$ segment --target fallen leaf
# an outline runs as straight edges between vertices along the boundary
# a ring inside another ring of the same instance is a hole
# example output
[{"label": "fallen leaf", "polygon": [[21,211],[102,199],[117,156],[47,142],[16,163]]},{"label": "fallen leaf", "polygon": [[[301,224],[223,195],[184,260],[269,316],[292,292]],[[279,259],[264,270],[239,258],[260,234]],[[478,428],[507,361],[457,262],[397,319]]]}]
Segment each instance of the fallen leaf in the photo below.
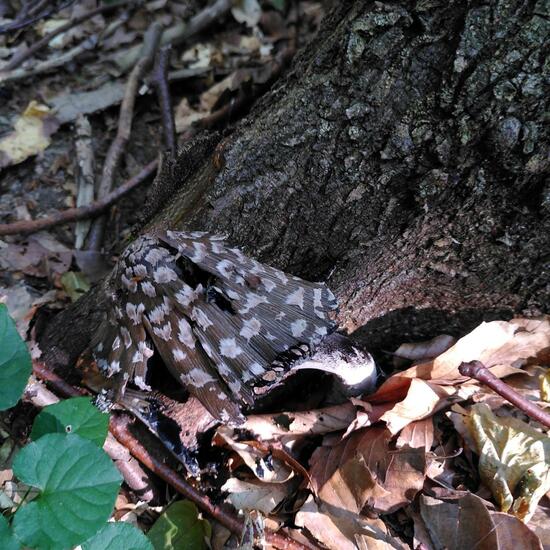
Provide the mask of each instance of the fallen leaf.
[{"label": "fallen leaf", "polygon": [[64,290],[70,298],[72,302],[76,301],[90,289],[90,285],[85,275],[79,272],[68,271],[62,275],[60,280]]},{"label": "fallen leaf", "polygon": [[498,321],[483,323],[445,352],[436,358],[393,375],[381,385],[375,393],[364,399],[371,403],[380,403],[402,400],[408,391],[412,378],[435,381],[440,384],[456,384],[468,379],[458,373],[458,368],[462,362],[480,360],[496,376],[500,378],[518,373],[520,368],[527,364],[528,360],[541,359],[547,357],[550,352],[550,322],[548,316],[538,320],[514,319],[508,322]]},{"label": "fallen leaf", "polygon": [[72,251],[64,245],[52,237],[49,233],[43,232],[39,232],[29,237],[21,244],[9,243],[7,247],[3,248],[0,258],[0,266],[11,271],[21,271],[26,274],[38,277],[45,277],[63,273],[69,269],[72,259]]},{"label": "fallen leaf", "polygon": [[425,452],[429,452],[434,442],[434,427],[431,415],[430,417],[412,422],[405,427],[401,432],[396,442],[398,448],[406,446],[413,448],[417,448],[424,449]]},{"label": "fallen leaf", "polygon": [[486,404],[479,404],[471,406],[470,415],[464,419],[475,442],[479,456],[479,470],[480,476],[485,485],[490,488],[501,510],[505,512],[509,511],[527,523],[533,514],[538,502],[550,488],[550,438],[518,419],[510,417],[502,418],[495,416]]},{"label": "fallen leaf", "polygon": [[22,162],[29,157],[42,152],[51,144],[50,136],[59,128],[59,122],[52,114],[49,107],[32,100],[23,113],[14,123],[14,131],[10,133],[0,140],[0,169]]},{"label": "fallen leaf", "polygon": [[247,26],[252,27],[256,26],[260,20],[262,12],[261,7],[257,0],[237,0],[232,7],[231,12],[234,18],[240,23],[245,23]]},{"label": "fallen leaf", "polygon": [[[412,422],[430,416],[440,409],[463,397],[459,397],[459,390],[452,386],[442,386],[419,379],[412,379],[405,399],[383,414],[380,420],[386,422],[387,427],[392,434],[397,434],[406,426]],[[475,392],[477,388],[471,388],[471,393]]]},{"label": "fallen leaf", "polygon": [[434,548],[445,548],[449,550],[462,550],[466,549],[487,550],[516,550],[520,548],[524,550],[542,550],[542,545],[534,533],[524,524],[516,518],[506,514],[495,512],[490,512],[486,507],[482,499],[472,494],[468,494],[457,500],[446,502],[423,495],[420,498],[420,515],[426,526]]},{"label": "fallen leaf", "polygon": [[356,432],[336,445],[330,445],[331,440],[325,440],[322,446],[317,448],[310,459],[310,476],[313,489],[320,499],[327,504],[355,513],[360,513],[365,506],[381,513],[389,513],[409,503],[417,492],[422,488],[425,476],[426,460],[424,449],[414,449],[404,446],[395,450],[391,444],[392,435],[387,429],[379,427],[371,427]]},{"label": "fallen leaf", "polygon": [[194,122],[203,118],[209,114],[206,112],[200,112],[190,107],[188,99],[184,97],[177,106],[175,112],[175,124],[177,133],[181,133],[188,129]]},{"label": "fallen leaf", "polygon": [[48,102],[55,114],[56,119],[62,124],[75,121],[79,115],[91,114],[105,109],[120,103],[124,95],[124,83],[117,81],[109,81],[93,91],[79,92],[64,92],[48,100]]},{"label": "fallen leaf", "polygon": [[257,481],[244,481],[231,476],[220,489],[229,493],[227,498],[237,510],[257,510],[269,515],[281,502],[285,498],[294,492],[298,484],[297,480],[291,480],[285,483],[277,484],[268,484]]},{"label": "fallen leaf", "polygon": [[407,547],[389,534],[387,528],[382,520],[362,517],[358,515],[330,513],[330,508],[322,505],[320,508],[311,495],[294,517],[296,525],[306,528],[314,538],[331,550],[378,550],[403,549]]},{"label": "fallen leaf", "polygon": [[213,444],[224,445],[235,451],[256,477],[260,481],[273,484],[286,482],[294,476],[294,472],[292,468],[282,460],[274,456],[270,450],[262,448],[252,441],[236,441],[234,431],[230,428],[226,426],[221,426],[217,430],[213,440]]},{"label": "fallen leaf", "polygon": [[539,374],[539,380],[540,396],[541,400],[546,402],[550,402],[550,369],[544,369],[547,371],[543,374]]},{"label": "fallen leaf", "polygon": [[514,373],[525,364],[527,359],[536,357],[550,348],[550,322],[547,317],[540,320],[514,319],[508,322],[504,321],[495,321],[487,323],[483,323],[467,335],[459,340],[454,346],[434,360],[407,370],[402,375],[427,379],[438,379],[455,380],[464,378],[458,373],[458,368],[461,363],[476,360],[480,361],[498,377],[502,377]]},{"label": "fallen leaf", "polygon": [[452,336],[443,334],[426,341],[411,343],[404,343],[394,352],[393,356],[402,359],[406,359],[412,361],[421,361],[437,357],[455,344],[457,340]]},{"label": "fallen leaf", "polygon": [[346,429],[356,416],[356,407],[350,403],[308,411],[290,412],[283,412],[275,414],[251,415],[247,417],[243,428],[250,431],[262,440],[266,441],[287,436],[299,436],[329,433]]}]

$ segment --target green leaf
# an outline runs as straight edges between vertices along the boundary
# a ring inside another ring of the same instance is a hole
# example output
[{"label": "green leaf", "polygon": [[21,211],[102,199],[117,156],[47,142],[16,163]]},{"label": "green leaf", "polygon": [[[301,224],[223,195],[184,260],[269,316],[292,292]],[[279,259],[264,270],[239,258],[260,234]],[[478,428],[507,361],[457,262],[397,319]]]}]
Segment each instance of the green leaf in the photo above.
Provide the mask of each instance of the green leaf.
[{"label": "green leaf", "polygon": [[36,440],[48,433],[61,433],[65,434],[72,433],[94,442],[98,447],[102,447],[108,431],[109,415],[101,412],[91,404],[91,399],[87,397],[76,397],[45,407],[35,419],[30,436],[32,440]]},{"label": "green leaf", "polygon": [[13,462],[13,472],[23,482],[39,489],[41,493],[36,499],[20,508],[15,515],[13,525],[14,533],[24,544],[33,548],[59,550],[77,545],[93,536],[108,519],[112,511],[121,481],[121,476],[105,452],[90,441],[77,435],[47,434],[22,449]]},{"label": "green leaf", "polygon": [[3,550],[20,550],[20,545],[15,538],[11,531],[8,523],[6,519],[0,513],[0,548]]},{"label": "green leaf", "polygon": [[5,304],[0,304],[0,411],[13,407],[19,400],[27,383],[29,377],[32,371],[32,364],[30,355],[24,342],[18,333],[14,322],[9,315]]},{"label": "green leaf", "polygon": [[124,522],[109,522],[91,539],[82,544],[82,550],[153,550],[153,547],[147,538],[139,529],[132,525]]},{"label": "green leaf", "polygon": [[211,527],[209,522],[199,517],[197,508],[192,502],[183,500],[176,502],[169,506],[165,512],[158,518],[147,534],[155,549],[156,550],[170,550],[176,548],[199,550],[206,550],[208,547],[207,542],[210,538],[211,534]]},{"label": "green leaf", "polygon": [[67,271],[61,276],[60,280],[64,290],[73,302],[77,301],[78,299],[90,289],[90,285],[85,275],[81,272]]}]

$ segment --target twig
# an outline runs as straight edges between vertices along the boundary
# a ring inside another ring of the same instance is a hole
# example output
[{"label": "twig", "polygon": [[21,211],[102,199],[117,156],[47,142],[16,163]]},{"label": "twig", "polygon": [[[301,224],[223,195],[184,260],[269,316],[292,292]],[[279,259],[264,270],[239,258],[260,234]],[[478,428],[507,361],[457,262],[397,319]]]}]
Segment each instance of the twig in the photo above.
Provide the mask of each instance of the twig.
[{"label": "twig", "polygon": [[[113,435],[109,433],[104,445],[104,449],[115,463],[117,467],[121,472],[127,485],[138,494],[140,499],[150,502],[154,496],[153,485],[149,477],[134,457],[132,457],[127,449],[115,439]],[[23,400],[29,402],[36,407],[40,409],[61,401],[56,395],[45,387],[35,376],[31,376],[23,394]],[[36,363],[36,371],[45,374],[45,368],[42,364]]]},{"label": "twig", "polygon": [[[198,491],[176,472],[166,465],[162,458],[153,457],[129,430],[129,420],[126,415],[112,416],[110,420],[109,429],[115,438],[143,465],[157,475],[204,511],[209,514],[237,535],[241,535],[244,525],[236,516],[211,502],[209,498]],[[33,361],[33,370],[35,375],[41,379],[49,382],[56,392],[68,397],[81,395],[82,392],[73,387],[39,361]],[[308,550],[305,546],[281,533],[265,530],[266,541],[281,550]]]},{"label": "twig", "polygon": [[[24,16],[22,18],[18,18],[11,23],[0,27],[0,34],[19,29],[30,25],[39,20],[49,16],[71,5],[76,0],[67,0],[66,2],[62,3],[58,6],[51,6],[37,15],[34,15],[30,17]],[[48,4],[50,2],[46,1],[39,2],[40,7],[44,3]]]},{"label": "twig", "polygon": [[[75,129],[77,137],[75,145],[76,153],[76,162],[77,166],[76,175],[78,190],[76,207],[88,206],[92,203],[94,198],[95,178],[95,157],[92,145],[92,130],[90,122],[86,116],[80,115],[77,119],[75,125]],[[75,229],[75,249],[81,249],[91,224],[90,219],[77,221]]]},{"label": "twig", "polygon": [[15,53],[12,57],[0,72],[0,76],[5,72],[10,71],[18,67],[27,59],[37,52],[41,50],[48,45],[53,38],[97,15],[105,13],[117,8],[126,5],[131,1],[136,4],[135,0],[118,0],[118,1],[103,5],[80,16],[75,18],[55,29],[33,44],[26,49]]},{"label": "twig", "polygon": [[[143,76],[153,62],[163,28],[159,22],[155,22],[150,25],[145,35],[142,50],[142,55],[129,76],[120,110],[117,134],[110,146],[106,157],[97,194],[99,200],[111,192],[113,186],[114,178],[117,169],[123,152],[130,137],[136,93]],[[89,234],[88,249],[99,250],[102,245],[106,219],[102,217],[95,221]]]},{"label": "twig", "polygon": [[0,85],[50,71],[68,64],[84,52],[94,49],[101,40],[106,38],[114,33],[120,25],[121,21],[117,21],[99,33],[93,34],[85,39],[77,45],[61,55],[52,57],[32,65],[28,68],[21,68],[6,72],[0,71]]},{"label": "twig", "polygon": [[176,132],[168,81],[167,67],[171,49],[170,45],[161,48],[157,55],[154,68],[151,77],[152,82],[155,87],[157,94],[161,111],[161,115],[165,144],[166,149],[170,152],[170,160],[174,160],[176,156]]},{"label": "twig", "polygon": [[546,412],[536,405],[521,395],[494,375],[480,361],[472,361],[467,363],[463,362],[459,367],[460,374],[476,379],[484,384],[536,421],[550,428],[550,414]]},{"label": "twig", "polygon": [[[164,31],[161,40],[161,45],[173,44],[174,45],[179,44],[188,40],[195,35],[203,32],[216,21],[224,15],[229,12],[233,4],[232,0],[217,0],[212,4],[207,6],[200,12],[191,18],[187,23],[183,22],[168,28]],[[136,62],[140,55],[140,51],[139,46],[134,46],[126,51],[120,56],[113,60],[121,71],[125,72],[131,68]]]},{"label": "twig", "polygon": [[0,236],[19,234],[31,234],[60,224],[73,222],[84,219],[91,218],[106,211],[110,206],[148,179],[155,171],[159,162],[155,160],[149,163],[137,174],[103,198],[83,207],[68,209],[57,213],[51,216],[35,220],[27,220],[6,224],[0,224]]},{"label": "twig", "polygon": [[[129,449],[132,455],[136,458],[145,466],[173,487],[186,498],[192,501],[202,510],[211,516],[235,534],[242,535],[244,524],[236,517],[219,506],[213,504],[209,498],[198,491],[181,476],[173,470],[162,461],[151,455],[133,435],[128,428],[129,420],[127,416],[111,416],[110,425],[110,430],[119,442]],[[266,530],[265,535],[266,542],[282,550],[305,550],[306,546],[280,533]]]}]

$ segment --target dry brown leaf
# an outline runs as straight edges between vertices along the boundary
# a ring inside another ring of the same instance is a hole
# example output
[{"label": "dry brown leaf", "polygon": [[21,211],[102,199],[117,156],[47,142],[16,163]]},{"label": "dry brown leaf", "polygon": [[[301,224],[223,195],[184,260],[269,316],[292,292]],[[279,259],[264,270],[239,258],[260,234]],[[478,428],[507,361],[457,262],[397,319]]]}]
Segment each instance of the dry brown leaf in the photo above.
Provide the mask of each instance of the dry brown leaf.
[{"label": "dry brown leaf", "polygon": [[442,379],[451,381],[464,378],[458,373],[458,368],[461,363],[476,360],[481,362],[497,376],[501,377],[516,373],[518,368],[522,367],[528,359],[536,357],[550,348],[550,322],[548,318],[538,320],[514,319],[508,322],[504,321],[495,321],[487,323],[483,323],[466,336],[462,338],[450,349],[432,361],[410,368],[399,376],[416,377],[426,379]]},{"label": "dry brown leaf", "polygon": [[0,139],[0,169],[22,162],[31,156],[38,154],[48,147],[51,142],[50,137],[59,127],[59,122],[52,114],[48,107],[33,100],[29,104],[23,113],[14,123],[14,131]]},{"label": "dry brown leaf", "polygon": [[212,86],[200,95],[200,111],[207,113],[211,111],[218,100],[224,91],[233,89],[234,82],[236,73],[232,73]]},{"label": "dry brown leaf", "polygon": [[272,484],[285,483],[295,475],[294,470],[284,461],[277,457],[269,450],[264,448],[252,441],[235,441],[234,436],[234,431],[230,428],[226,426],[221,426],[217,430],[213,440],[213,444],[224,445],[235,451],[242,460],[260,481]]},{"label": "dry brown leaf", "polygon": [[245,481],[232,477],[227,480],[220,490],[228,492],[227,498],[237,510],[257,510],[269,515],[280,503],[285,498],[294,492],[298,484],[297,480],[293,479],[285,483],[277,484],[268,484],[257,481]]},{"label": "dry brown leaf", "polygon": [[467,549],[490,550],[542,550],[542,546],[538,538],[528,527],[516,518],[503,513],[491,512],[487,509],[482,499],[472,494],[468,494],[457,500],[448,502],[435,499],[424,495],[420,497],[420,514],[431,539],[434,548],[445,548],[449,550],[463,550]]},{"label": "dry brown leaf", "polygon": [[399,449],[393,449],[390,443],[392,435],[386,428],[372,427],[355,432],[335,446],[325,446],[329,441],[325,440],[325,445],[316,449],[311,458],[310,476],[313,489],[323,502],[349,512],[358,513],[366,506],[382,513],[393,511],[409,503],[417,492],[422,488],[425,476],[426,460],[424,449],[413,449],[404,446]]},{"label": "dry brown leaf", "polygon": [[434,358],[442,354],[456,343],[456,339],[452,336],[443,334],[426,341],[411,343],[403,343],[394,353],[394,357],[400,359],[404,359],[417,362]]},{"label": "dry brown leaf", "polygon": [[184,97],[177,106],[175,112],[175,124],[177,133],[181,133],[188,129],[194,122],[203,118],[208,115],[208,113],[195,110],[189,105],[188,98]]},{"label": "dry brown leaf", "polygon": [[64,245],[53,238],[49,233],[44,232],[40,232],[28,237],[27,241],[20,244],[10,243],[2,249],[2,253],[0,257],[0,266],[7,270],[20,271],[26,274],[38,277],[54,276],[66,272],[70,267],[72,259],[72,251]]},{"label": "dry brown leaf", "polygon": [[447,351],[433,360],[410,368],[392,376],[382,384],[375,393],[364,399],[371,403],[395,402],[403,399],[407,393],[412,378],[431,380],[440,384],[454,384],[468,379],[458,373],[458,368],[462,362],[480,360],[498,378],[518,373],[518,369],[526,364],[529,359],[546,358],[550,352],[550,322],[548,316],[538,320],[514,319],[508,322],[502,321],[483,323],[463,338]]},{"label": "dry brown leaf", "polygon": [[475,441],[479,457],[479,470],[480,476],[485,485],[490,488],[501,510],[505,512],[509,511],[527,523],[534,512],[538,502],[550,488],[550,438],[518,419],[509,417],[505,418],[496,417],[485,403],[472,406],[469,416],[465,420],[471,435]]},{"label": "dry brown leaf", "polygon": [[383,414],[380,420],[386,422],[387,427],[393,435],[398,433],[406,426],[414,421],[422,419],[432,415],[439,410],[458,400],[463,400],[478,389],[474,387],[457,389],[455,386],[443,386],[419,379],[412,379],[406,396],[404,400],[398,403],[389,410]]},{"label": "dry brown leaf", "polygon": [[349,402],[339,405],[307,411],[295,412],[283,412],[275,414],[251,415],[247,417],[243,428],[248,430],[264,441],[276,439],[286,436],[299,436],[329,433],[346,429],[356,416],[356,407]]},{"label": "dry brown leaf", "polygon": [[314,538],[331,550],[385,550],[394,549],[399,550],[407,547],[391,537],[384,523],[379,519],[369,519],[356,515],[347,514],[341,515],[332,512],[325,506],[319,507],[311,495],[296,515],[295,520],[296,525],[306,528]]},{"label": "dry brown leaf", "polygon": [[430,417],[412,422],[405,427],[401,432],[396,442],[396,446],[399,448],[405,446],[412,448],[417,448],[424,449],[425,452],[429,452],[434,442],[434,429],[432,416]]},{"label": "dry brown leaf", "polygon": [[544,369],[545,372],[540,373],[538,377],[540,394],[540,399],[546,402],[550,402],[550,369]]},{"label": "dry brown leaf", "polygon": [[550,549],[550,500],[547,495],[541,500],[529,522],[529,528],[537,535],[545,549]]}]

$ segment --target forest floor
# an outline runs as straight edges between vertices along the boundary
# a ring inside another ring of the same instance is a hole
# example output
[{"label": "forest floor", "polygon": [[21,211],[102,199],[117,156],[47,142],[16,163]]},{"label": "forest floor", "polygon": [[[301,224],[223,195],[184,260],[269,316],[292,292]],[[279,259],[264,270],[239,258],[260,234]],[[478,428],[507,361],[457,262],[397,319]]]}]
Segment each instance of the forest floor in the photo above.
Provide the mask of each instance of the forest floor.
[{"label": "forest floor", "polygon": [[[301,377],[269,412],[251,413],[241,429],[202,423],[181,428],[193,432],[201,475],[161,474],[148,463],[124,474],[127,485],[117,498],[113,517],[147,531],[179,516],[186,519],[173,529],[189,530],[189,520],[199,525],[188,548],[249,548],[262,540],[277,548],[550,548],[550,447],[548,409],[550,401],[550,322],[549,318],[486,322],[459,339],[440,333],[428,342],[401,342],[397,334],[393,348],[374,354],[380,379],[373,393],[336,398],[331,392],[335,373]],[[159,153],[183,146],[199,132],[215,127],[229,140],[232,128],[280,75],[296,51],[313,37],[323,18],[322,2],[251,1],[181,2],[84,1],[46,4],[46,12],[24,13],[0,0],[0,297],[30,350],[36,371],[19,405],[0,413],[0,509],[8,519],[28,499],[27,488],[13,473],[13,460],[31,437],[31,426],[43,405],[45,371],[35,337],[52,316],[73,303],[109,272],[138,219],[145,191],[156,171]],[[190,508],[174,508],[181,476],[198,494]],[[155,39],[155,25],[168,29],[172,45],[165,53]],[[107,233],[94,233],[92,218],[107,213]],[[51,378],[47,403],[67,396]],[[146,475],[148,491],[138,492],[129,480],[134,475]],[[174,460],[159,446],[150,451],[158,462]],[[344,367],[339,376],[345,388],[352,385]],[[0,370],[10,351],[0,345]],[[157,541],[154,548],[184,547]],[[123,197],[112,193],[123,187]]]}]

